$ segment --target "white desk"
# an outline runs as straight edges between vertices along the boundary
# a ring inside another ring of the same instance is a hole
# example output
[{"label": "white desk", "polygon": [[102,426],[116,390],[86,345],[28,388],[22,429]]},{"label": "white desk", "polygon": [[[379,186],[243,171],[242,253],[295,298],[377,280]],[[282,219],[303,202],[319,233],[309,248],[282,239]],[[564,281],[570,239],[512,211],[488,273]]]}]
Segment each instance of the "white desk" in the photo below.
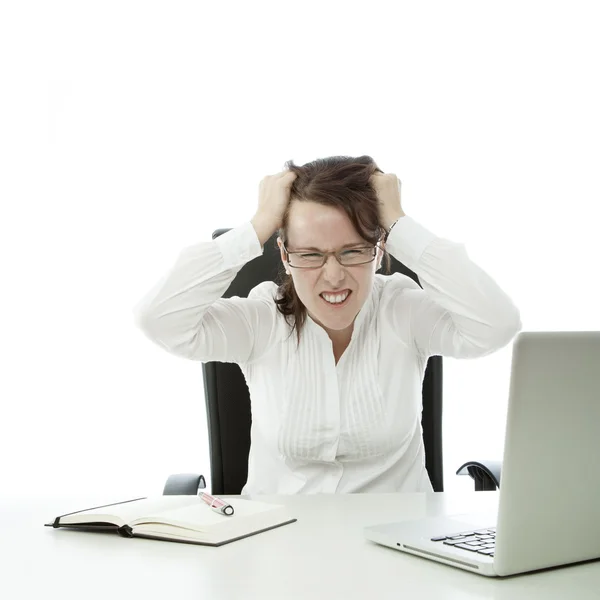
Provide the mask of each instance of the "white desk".
[{"label": "white desk", "polygon": [[0,541],[0,598],[9,600],[41,598],[79,600],[134,598],[169,600],[177,598],[265,600],[372,599],[412,599],[467,600],[484,599],[503,600],[600,599],[600,561],[502,579],[488,578],[406,554],[369,542],[363,538],[362,529],[366,525],[423,516],[460,513],[473,509],[481,513],[497,508],[498,492],[471,492],[464,494],[373,494],[290,496],[262,496],[253,498],[288,505],[298,522],[220,547],[212,547],[121,537],[114,533],[84,532],[42,526],[60,514],[129,498],[111,497],[48,499],[0,499],[1,530]]}]

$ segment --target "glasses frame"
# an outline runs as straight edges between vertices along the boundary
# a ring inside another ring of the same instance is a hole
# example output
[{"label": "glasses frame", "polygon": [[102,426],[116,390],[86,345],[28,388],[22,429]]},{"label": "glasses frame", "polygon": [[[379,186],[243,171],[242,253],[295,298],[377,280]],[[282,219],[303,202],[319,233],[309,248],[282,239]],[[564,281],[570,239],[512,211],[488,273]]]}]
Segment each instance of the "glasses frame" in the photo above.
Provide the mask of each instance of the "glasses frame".
[{"label": "glasses frame", "polygon": [[[297,254],[303,254],[310,253],[307,251],[298,251],[292,252],[288,251],[283,240],[282,244],[289,267],[300,269],[317,269],[321,268],[326,264],[330,255],[334,255],[338,263],[344,268],[363,265],[373,262],[377,255],[377,249],[382,249],[377,243],[373,246],[359,246],[338,251],[324,252],[318,252],[323,254],[323,261],[321,265],[317,266],[295,266],[290,264],[290,255]],[[373,256],[369,260],[359,263],[355,263],[351,265],[346,265],[341,262],[339,255],[343,252],[350,250],[355,250],[364,249],[367,248],[372,248],[373,252]]]}]

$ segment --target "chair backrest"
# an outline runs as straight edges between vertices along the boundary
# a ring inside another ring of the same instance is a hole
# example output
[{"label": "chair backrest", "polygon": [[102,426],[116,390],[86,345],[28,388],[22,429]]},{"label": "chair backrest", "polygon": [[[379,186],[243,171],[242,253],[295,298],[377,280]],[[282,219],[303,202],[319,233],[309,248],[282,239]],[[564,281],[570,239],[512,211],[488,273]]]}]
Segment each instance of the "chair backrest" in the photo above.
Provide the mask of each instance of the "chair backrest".
[{"label": "chair backrest", "polygon": [[[234,363],[208,362],[203,364],[204,384],[208,427],[211,476],[211,491],[215,494],[240,494],[247,480],[251,419],[249,391],[244,377],[238,365]],[[426,466],[434,491],[443,491],[442,426],[442,356],[431,356],[428,360],[422,388],[423,405],[422,418],[423,435],[426,457]],[[226,298],[234,296],[247,297],[252,288],[264,281],[278,281],[278,274],[283,267],[276,244],[277,232],[265,243],[262,255],[245,264],[240,270],[222,297]],[[391,256],[391,273],[400,272],[410,277],[420,285],[417,275]],[[213,239],[230,230],[218,228],[212,235]]]}]

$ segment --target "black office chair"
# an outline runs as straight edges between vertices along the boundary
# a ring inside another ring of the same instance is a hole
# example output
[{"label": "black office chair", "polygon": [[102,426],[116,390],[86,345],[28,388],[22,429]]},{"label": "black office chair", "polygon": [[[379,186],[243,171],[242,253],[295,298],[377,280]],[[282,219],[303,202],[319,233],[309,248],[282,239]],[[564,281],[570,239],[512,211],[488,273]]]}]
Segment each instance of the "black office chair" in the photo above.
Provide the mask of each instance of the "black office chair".
[{"label": "black office chair", "polygon": [[[209,443],[211,470],[211,492],[216,495],[240,494],[247,480],[251,419],[249,391],[240,367],[234,363],[208,362],[203,364],[205,396],[209,434]],[[442,417],[442,356],[432,356],[428,359],[422,388],[423,398],[422,425],[426,459],[426,468],[435,492],[443,492]],[[264,281],[276,281],[283,266],[276,246],[277,232],[265,243],[263,254],[244,265],[222,297],[247,297],[251,289]],[[481,462],[470,461],[459,468],[457,474],[468,474],[475,480],[475,491],[494,490],[499,487],[501,463],[489,461]],[[163,491],[164,495],[195,494],[206,485],[203,475],[182,473],[169,476]],[[408,276],[420,285],[417,275],[390,255],[392,273],[399,272]],[[230,229],[218,229],[213,234],[213,240]]]}]

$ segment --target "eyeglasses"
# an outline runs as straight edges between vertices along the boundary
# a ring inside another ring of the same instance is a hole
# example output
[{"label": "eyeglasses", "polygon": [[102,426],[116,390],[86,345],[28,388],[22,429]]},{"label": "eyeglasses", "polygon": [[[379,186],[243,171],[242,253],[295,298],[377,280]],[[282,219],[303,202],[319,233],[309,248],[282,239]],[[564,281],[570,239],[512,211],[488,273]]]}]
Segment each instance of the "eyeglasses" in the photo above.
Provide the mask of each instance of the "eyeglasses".
[{"label": "eyeglasses", "polygon": [[339,263],[343,266],[353,266],[372,262],[376,257],[378,246],[373,246],[353,248],[335,252],[324,252],[326,253],[304,251],[296,252],[291,252],[287,250],[286,246],[282,243],[284,251],[287,256],[287,262],[290,267],[307,269],[314,268],[319,268],[325,265],[329,255],[334,255]]}]

